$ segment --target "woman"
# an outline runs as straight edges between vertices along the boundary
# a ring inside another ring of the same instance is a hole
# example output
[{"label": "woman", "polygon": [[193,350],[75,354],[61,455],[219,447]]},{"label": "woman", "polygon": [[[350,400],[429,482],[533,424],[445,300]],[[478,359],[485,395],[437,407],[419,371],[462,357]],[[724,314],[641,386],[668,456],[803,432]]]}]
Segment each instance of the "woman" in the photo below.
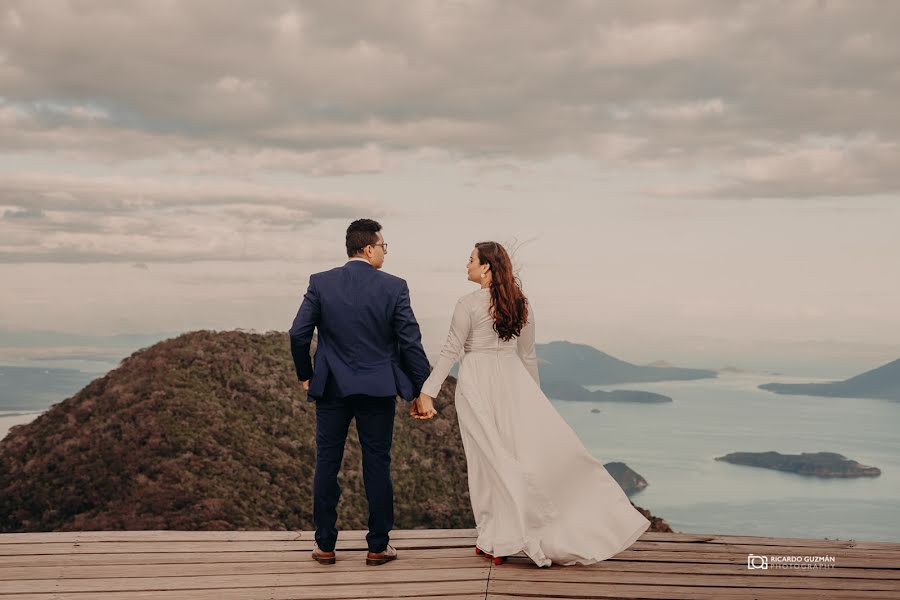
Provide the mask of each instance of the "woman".
[{"label": "woman", "polygon": [[593,564],[625,550],[649,527],[650,522],[631,505],[625,493],[597,459],[590,454],[540,389],[535,346],[534,314],[513,272],[509,256],[501,244],[483,241],[473,248],[467,268],[469,280],[481,285],[478,290],[460,298],[455,307],[449,333],[437,363],[410,412],[412,417],[430,419],[436,412],[432,404],[453,364],[460,359],[455,399],[462,440],[467,460],[470,497],[478,534],[475,551],[494,556],[498,565],[507,556],[522,552],[539,566]]}]

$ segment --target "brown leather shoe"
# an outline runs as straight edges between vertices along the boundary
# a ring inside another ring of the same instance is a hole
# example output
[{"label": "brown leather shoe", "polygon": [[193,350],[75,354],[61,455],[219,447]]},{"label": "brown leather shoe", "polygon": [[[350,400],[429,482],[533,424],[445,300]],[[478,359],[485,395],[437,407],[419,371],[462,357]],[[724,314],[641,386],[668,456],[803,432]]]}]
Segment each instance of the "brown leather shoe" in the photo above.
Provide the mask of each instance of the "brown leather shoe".
[{"label": "brown leather shoe", "polygon": [[336,555],[335,551],[328,552],[324,551],[319,548],[317,543],[314,543],[314,547],[312,553],[312,557],[321,564],[334,564],[336,560]]},{"label": "brown leather shoe", "polygon": [[368,566],[380,565],[397,558],[397,551],[389,543],[383,552],[377,553],[369,552],[367,553],[366,564]]}]

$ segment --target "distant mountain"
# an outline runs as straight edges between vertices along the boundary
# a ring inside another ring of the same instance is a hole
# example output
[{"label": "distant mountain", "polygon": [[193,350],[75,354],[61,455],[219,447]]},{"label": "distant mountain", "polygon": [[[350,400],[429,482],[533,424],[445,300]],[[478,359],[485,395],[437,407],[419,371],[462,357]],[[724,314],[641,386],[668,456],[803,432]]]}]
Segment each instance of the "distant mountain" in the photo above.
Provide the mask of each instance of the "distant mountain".
[{"label": "distant mountain", "polygon": [[[0,442],[0,532],[170,529],[193,530],[232,530],[236,529],[313,530],[311,495],[315,462],[315,405],[309,403],[296,379],[286,333],[257,334],[239,331],[196,331],[166,340],[132,354],[117,368],[96,379],[73,396],[54,405],[30,423],[14,426]],[[408,403],[398,401],[392,448],[392,468],[397,529],[434,528],[474,528],[464,453],[454,401],[456,380],[449,377],[435,401],[439,416],[427,422],[408,418]],[[367,529],[367,505],[361,466],[361,454],[355,422],[350,427],[340,478],[339,526],[344,529]],[[652,531],[669,531],[666,523],[636,506],[652,523]]]},{"label": "distant mountain", "polygon": [[72,334],[56,331],[34,330],[10,330],[0,327],[0,346],[8,346],[32,348],[37,347],[44,347],[51,348],[64,346],[73,347],[86,347],[119,349],[124,348],[140,348],[174,336],[175,332],[165,332],[142,334],[88,335],[80,334]]},{"label": "distant mountain", "polygon": [[746,369],[741,368],[731,365],[727,365],[727,366],[717,369],[716,368],[716,372],[721,373],[732,373],[737,374],[752,373],[753,371]]},{"label": "distant mountain", "polygon": [[[752,371],[731,365],[726,365],[726,366],[713,370],[718,373],[735,373],[733,374],[751,373]],[[675,368],[675,365],[665,360],[658,360],[645,365],[646,367],[659,368]]]},{"label": "distant mountain", "polygon": [[536,351],[539,358],[539,370],[542,382],[546,379],[553,382],[566,382],[581,385],[606,385],[622,383],[634,383],[676,380],[691,380],[717,377],[717,372],[710,370],[635,365],[616,358],[590,346],[563,341],[556,341],[545,344],[537,344]]},{"label": "distant mountain", "polygon": [[674,366],[673,364],[667,361],[663,360],[659,360],[652,362],[645,365],[646,367],[659,368],[673,368]]},{"label": "distant mountain", "polygon": [[845,380],[825,383],[794,384],[776,383],[761,384],[758,388],[781,394],[857,398],[883,399],[900,401],[900,358],[882,366]]}]

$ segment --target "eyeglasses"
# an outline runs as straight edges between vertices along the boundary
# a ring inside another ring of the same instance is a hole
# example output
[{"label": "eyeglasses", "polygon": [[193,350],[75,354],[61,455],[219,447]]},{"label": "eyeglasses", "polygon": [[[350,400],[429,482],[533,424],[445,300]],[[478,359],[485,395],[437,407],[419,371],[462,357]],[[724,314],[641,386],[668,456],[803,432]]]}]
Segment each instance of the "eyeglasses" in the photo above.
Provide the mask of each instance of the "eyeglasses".
[{"label": "eyeglasses", "polygon": [[388,251],[388,244],[386,243],[378,243],[376,244],[371,244],[369,245],[376,246],[381,246],[385,255]]}]

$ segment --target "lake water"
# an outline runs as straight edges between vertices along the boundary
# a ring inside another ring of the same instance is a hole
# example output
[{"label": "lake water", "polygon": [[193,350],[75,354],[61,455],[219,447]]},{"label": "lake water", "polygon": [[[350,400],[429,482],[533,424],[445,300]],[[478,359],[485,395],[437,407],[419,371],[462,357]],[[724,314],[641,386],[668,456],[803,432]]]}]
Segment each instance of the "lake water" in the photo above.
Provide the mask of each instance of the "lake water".
[{"label": "lake water", "polygon": [[102,375],[102,373],[87,372],[71,368],[31,367],[0,365],[0,440],[6,435],[10,427],[29,422],[51,405],[73,395],[93,379]]},{"label": "lake water", "polygon": [[95,378],[101,376],[101,373],[91,373],[74,369],[25,367],[0,365],[0,412],[9,411],[27,412],[41,410],[74,394]]},{"label": "lake water", "polygon": [[0,410],[0,439],[6,436],[10,428],[16,425],[28,423],[37,417],[41,412],[24,413],[16,411],[4,411]]},{"label": "lake water", "polygon": [[[749,374],[722,374],[718,379],[605,386],[593,386],[589,389],[635,389],[661,393],[673,398],[673,404],[588,403],[552,400],[556,407],[594,456],[603,462],[622,461],[649,481],[648,488],[630,497],[634,503],[665,519],[674,530],[684,532],[762,535],[792,537],[900,541],[900,402],[780,395],[757,389],[758,384],[770,382],[794,383],[815,381],[807,378]],[[882,470],[878,478],[824,479],[715,461],[714,457],[737,451],[773,451],[788,453],[831,451]],[[601,414],[591,413],[591,408],[600,408]]]},{"label": "lake water", "polygon": [[[601,462],[623,461],[650,482],[648,488],[630,497],[636,504],[665,519],[676,531],[685,532],[900,541],[900,402],[777,395],[755,388],[763,382],[805,382],[813,380],[768,375],[724,374],[717,379],[591,387],[595,389],[634,389],[658,392],[674,398],[671,404],[589,403],[552,400],[555,406],[588,448]],[[770,450],[786,453],[832,451],[883,470],[880,478],[822,479],[712,460],[729,452]],[[0,398],[0,439],[12,425],[29,422],[41,413],[23,402],[25,394],[17,392]],[[71,390],[57,398],[57,402],[79,388],[69,373],[65,381],[52,383]],[[600,408],[601,414],[591,413],[591,408]]]}]

